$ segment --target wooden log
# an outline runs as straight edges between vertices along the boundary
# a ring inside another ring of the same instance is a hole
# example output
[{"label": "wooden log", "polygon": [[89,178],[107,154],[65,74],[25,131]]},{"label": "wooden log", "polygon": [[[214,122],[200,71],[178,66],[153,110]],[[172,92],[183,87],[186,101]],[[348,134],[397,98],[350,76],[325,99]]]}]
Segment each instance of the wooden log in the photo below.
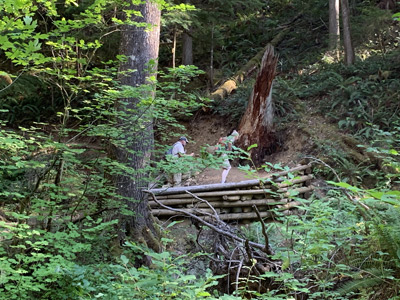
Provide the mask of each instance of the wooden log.
[{"label": "wooden log", "polygon": [[304,194],[305,193],[310,192],[315,188],[312,186],[307,186],[309,187],[304,187],[293,189],[291,189],[287,191],[282,194],[284,197],[288,197],[292,194],[294,193],[298,193],[298,195]]},{"label": "wooden log", "polygon": [[[234,213],[220,214],[218,215],[220,219],[225,221],[230,220],[238,220],[255,219],[259,218],[255,212],[240,212]],[[151,212],[154,216],[160,217],[181,216],[185,216],[180,213],[175,212],[167,209],[152,209]],[[201,216],[202,212],[214,213],[211,209],[184,209],[193,214]],[[300,204],[300,202],[290,202],[284,206],[279,209],[285,212],[294,207]],[[259,212],[262,218],[268,218],[273,216],[273,212],[268,211]],[[205,219],[210,219],[210,216],[204,216]],[[285,214],[291,214],[290,212]]]},{"label": "wooden log", "polygon": [[234,201],[240,200],[240,196],[239,195],[235,195],[229,196],[224,195],[222,198],[223,200]]},{"label": "wooden log", "polygon": [[[219,218],[224,221],[235,220],[257,219],[259,218],[255,212],[250,212],[248,213],[237,213],[221,214],[220,213]],[[270,212],[260,212],[261,217],[264,218],[268,218],[272,217],[273,214]],[[210,219],[209,217],[205,217],[206,220]]]},{"label": "wooden log", "polygon": [[[266,199],[262,200],[254,200],[242,202],[243,201],[225,202],[212,202],[209,204],[215,208],[240,207],[252,207],[253,205],[260,206],[266,206],[283,205],[289,202],[291,200],[287,199],[280,199],[279,201],[274,199]],[[195,206],[200,208],[204,207],[208,207],[206,203],[199,203]]]},{"label": "wooden log", "polygon": [[[152,209],[151,212],[153,216],[184,216],[183,214],[167,209]],[[195,209],[191,208],[193,209],[181,209],[195,215],[201,215],[203,211],[204,212],[205,212],[213,214],[213,211],[210,209],[203,209],[205,208],[199,209]]]},{"label": "wooden log", "polygon": [[[262,199],[242,201],[213,201],[208,203],[214,207],[230,207],[241,206],[243,207],[255,205],[259,206],[260,205],[271,205],[282,204],[286,203],[291,200],[287,199],[278,199],[280,200],[272,199]],[[207,204],[201,202],[194,199],[169,199],[165,200],[159,200],[159,202],[163,204],[168,206],[183,205],[187,205],[187,207],[207,207]],[[159,205],[154,201],[148,201],[150,207],[156,207]]]},{"label": "wooden log", "polygon": [[[232,195],[238,196],[241,195],[267,195],[283,193],[289,191],[297,191],[301,194],[313,190],[312,186],[307,187],[284,187],[273,191],[265,189],[232,191],[202,193],[194,194],[198,197],[204,198],[205,200],[210,201],[227,200],[225,201],[234,200],[239,200],[235,198],[233,199],[227,196]],[[189,194],[181,194],[177,195],[171,195],[166,198],[160,196],[156,198],[159,200],[174,199],[192,199]],[[207,197],[214,196],[212,199]],[[221,196],[219,198],[215,196]]]},{"label": "wooden log", "polygon": [[[148,192],[152,192],[158,195],[157,199],[166,199],[171,198],[175,199],[180,198],[188,198],[193,197],[185,192],[188,191],[194,193],[199,197],[206,197],[230,195],[241,195],[262,194],[264,193],[263,189],[258,189],[226,191],[221,191],[217,188],[212,192],[203,192],[203,189],[200,187],[210,187],[209,191],[214,190],[214,186],[230,185],[230,187],[220,189],[228,189],[253,186],[259,184],[259,180],[251,180],[247,181],[243,181],[238,183],[216,184],[212,184],[199,186],[177,187],[175,188],[161,189],[156,189],[148,190]],[[304,182],[313,178],[312,174],[308,175],[300,176],[300,178],[293,180],[285,180],[291,182],[289,183],[278,183],[278,188],[288,186],[291,184],[298,184]],[[234,184],[239,184],[242,183],[242,186],[238,185],[235,186]],[[284,181],[281,178],[280,182]],[[249,186],[249,181],[251,183]]]},{"label": "wooden log", "polygon": [[243,201],[247,201],[252,200],[253,196],[253,194],[249,195],[244,195],[240,196],[240,200]]},{"label": "wooden log", "polygon": [[293,201],[288,203],[287,203],[283,205],[278,205],[278,209],[282,211],[285,210],[287,210],[293,208],[297,206],[300,206],[302,203],[298,201]]},{"label": "wooden log", "polygon": [[[303,187],[291,189],[288,190],[287,188],[279,190],[277,192],[274,197],[288,197],[292,194],[297,193],[300,195],[309,192],[311,192],[314,188],[313,186],[309,186],[307,187]],[[184,197],[186,198],[169,199],[171,198],[165,199],[157,199],[162,203],[169,206],[174,205],[184,205],[198,202],[196,199],[192,198]],[[261,190],[252,190],[252,194],[269,194],[262,190]],[[210,203],[222,201],[222,198],[221,200],[217,200],[209,201]],[[149,204],[153,206],[154,201],[149,200]],[[239,201],[242,203],[248,202],[250,201]],[[253,200],[255,201],[259,201],[259,200],[258,198],[257,200]],[[264,201],[263,199],[259,199],[262,201]],[[241,191],[236,191],[239,192],[243,192]],[[228,202],[229,200],[225,201]]]},{"label": "wooden log", "polygon": [[[271,202],[269,204],[277,205],[278,210],[285,210],[301,205],[301,202],[297,201],[290,202],[284,201],[273,201],[270,199]],[[201,213],[202,212],[213,213],[213,210],[208,207],[210,206],[204,206],[202,202],[201,205],[203,206],[199,206],[195,208],[191,208],[183,209],[182,210],[195,214]],[[237,213],[242,211],[244,205],[241,206],[237,204],[233,203],[221,203],[220,202],[221,206],[212,206],[219,212],[218,208],[225,208],[230,207],[234,208],[233,212]],[[176,212],[166,209],[152,209],[151,211],[154,216],[166,215],[170,216],[176,214]],[[253,203],[259,206],[266,205],[265,201],[264,203]]]}]

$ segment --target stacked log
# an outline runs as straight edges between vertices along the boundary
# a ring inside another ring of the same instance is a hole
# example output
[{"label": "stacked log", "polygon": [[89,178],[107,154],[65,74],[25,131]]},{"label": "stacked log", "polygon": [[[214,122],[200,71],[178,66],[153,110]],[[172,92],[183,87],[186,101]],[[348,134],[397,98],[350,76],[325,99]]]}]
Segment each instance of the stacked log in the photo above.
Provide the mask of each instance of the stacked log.
[{"label": "stacked log", "polygon": [[283,214],[292,214],[294,209],[300,205],[299,198],[308,198],[313,189],[309,182],[313,179],[310,165],[303,165],[281,172],[273,173],[264,178],[233,183],[215,184],[147,190],[158,200],[149,200],[149,204],[153,215],[159,218],[166,218],[182,214],[165,207],[178,209],[189,213],[207,218],[217,213],[219,218],[225,221],[258,219],[258,217],[252,206],[256,206],[259,211],[262,218],[273,218],[274,214],[271,210],[272,208],[280,210]]}]

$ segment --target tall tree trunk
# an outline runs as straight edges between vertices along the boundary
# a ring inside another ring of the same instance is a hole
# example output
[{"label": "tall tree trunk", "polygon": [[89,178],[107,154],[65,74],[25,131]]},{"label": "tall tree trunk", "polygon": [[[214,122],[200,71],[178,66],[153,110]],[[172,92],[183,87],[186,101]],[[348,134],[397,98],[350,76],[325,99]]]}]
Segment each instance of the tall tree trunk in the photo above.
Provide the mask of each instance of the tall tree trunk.
[{"label": "tall tree trunk", "polygon": [[172,56],[172,68],[175,69],[176,65],[176,45],[177,35],[177,31],[176,26],[173,30],[173,39]]},{"label": "tall tree trunk", "polygon": [[340,13],[339,0],[329,0],[329,49],[337,54],[335,55],[338,56],[340,43],[340,30],[339,19]]},{"label": "tall tree trunk", "polygon": [[187,31],[186,30],[183,34],[183,38],[182,43],[183,41],[182,50],[182,65],[193,65],[193,39],[191,35],[191,30]]},{"label": "tall tree trunk", "polygon": [[[135,215],[131,216],[122,215],[121,219],[122,239],[127,235],[142,238],[148,242],[152,242],[153,234],[149,239],[149,234],[154,233],[155,229],[148,208],[147,197],[141,190],[148,185],[148,175],[145,169],[149,161],[154,144],[153,127],[151,109],[138,105],[143,98],[154,97],[155,87],[150,91],[143,93],[141,99],[137,98],[122,99],[120,103],[125,103],[125,105],[120,104],[120,111],[126,115],[133,114],[132,119],[135,123],[126,123],[126,119],[119,119],[119,126],[125,129],[122,136],[122,142],[127,146],[118,148],[116,152],[118,161],[125,164],[135,170],[134,174],[117,176],[117,191],[125,200],[129,209]],[[144,22],[154,26],[150,31],[143,27],[124,26],[121,37],[121,54],[126,55],[128,60],[121,65],[121,71],[136,70],[122,77],[122,84],[134,87],[144,85],[153,85],[147,81],[148,76],[156,72],[157,63],[151,64],[153,69],[149,70],[149,62],[158,58],[160,29],[160,8],[150,0],[146,0],[143,4],[136,6],[131,5],[130,9],[140,11],[143,17],[132,17],[134,22]],[[157,248],[154,244],[149,247]]]},{"label": "tall tree trunk", "polygon": [[274,53],[274,49],[272,45],[267,45],[256,80],[246,111],[242,118],[238,129],[240,134],[240,138],[236,144],[241,148],[246,149],[253,144],[257,144],[257,147],[251,149],[250,154],[253,162],[257,164],[261,163],[265,155],[270,153],[275,146],[275,136],[273,128],[273,118],[272,83],[275,76],[276,69],[278,58]]},{"label": "tall tree trunk", "polygon": [[341,2],[342,21],[343,25],[343,37],[345,56],[345,63],[346,65],[350,65],[354,64],[355,60],[355,55],[354,48],[352,42],[350,24],[350,13],[348,0],[340,0]]},{"label": "tall tree trunk", "polygon": [[210,81],[210,90],[213,90],[214,86],[214,67],[213,63],[214,57],[214,24],[212,24],[211,29],[211,39],[210,56],[210,69],[209,73]]}]

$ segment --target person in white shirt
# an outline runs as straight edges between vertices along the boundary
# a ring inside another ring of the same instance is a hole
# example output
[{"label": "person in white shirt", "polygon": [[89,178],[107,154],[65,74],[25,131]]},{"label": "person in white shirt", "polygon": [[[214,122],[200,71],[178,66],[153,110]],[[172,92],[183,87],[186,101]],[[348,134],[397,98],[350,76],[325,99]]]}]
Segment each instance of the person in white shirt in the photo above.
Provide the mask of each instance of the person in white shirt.
[{"label": "person in white shirt", "polygon": [[[183,156],[187,155],[184,147],[185,147],[188,142],[188,139],[183,136],[179,138],[179,140],[173,145],[172,152],[172,156],[176,161],[176,163],[179,163],[179,158],[183,157]],[[178,172],[180,173],[174,173],[169,176],[169,183],[173,186],[180,186],[182,181],[182,172]],[[188,155],[190,156],[194,156],[194,152]]]}]

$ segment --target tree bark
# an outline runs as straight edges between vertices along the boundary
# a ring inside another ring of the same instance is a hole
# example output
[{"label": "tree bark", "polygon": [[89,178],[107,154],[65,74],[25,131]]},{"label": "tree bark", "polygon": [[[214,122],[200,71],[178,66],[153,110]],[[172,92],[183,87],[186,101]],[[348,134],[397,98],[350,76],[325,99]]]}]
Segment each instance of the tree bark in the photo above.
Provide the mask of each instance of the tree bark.
[{"label": "tree bark", "polygon": [[261,163],[265,155],[270,153],[275,144],[275,135],[273,131],[273,114],[272,85],[275,75],[278,58],[274,53],[274,48],[270,44],[265,51],[252,93],[246,110],[241,120],[238,130],[240,134],[240,139],[235,143],[241,148],[246,149],[253,144],[257,144],[257,147],[251,149],[250,154],[252,159],[255,164]]},{"label": "tree bark", "polygon": [[189,31],[185,31],[183,34],[182,41],[182,65],[193,65],[193,38],[192,38],[190,30]]},{"label": "tree bark", "polygon": [[337,54],[338,54],[339,50],[340,42],[340,32],[339,17],[340,13],[339,0],[329,0],[329,49]]},{"label": "tree bark", "polygon": [[350,65],[354,64],[355,60],[355,55],[354,48],[352,42],[350,24],[350,12],[349,7],[348,0],[340,0],[341,2],[342,21],[343,25],[343,39],[344,45],[345,59],[345,63],[346,65]]},{"label": "tree bark", "polygon": [[[127,118],[119,118],[119,127],[124,129],[120,142],[126,147],[120,147],[115,151],[118,161],[133,169],[135,174],[126,174],[117,176],[117,192],[122,196],[133,216],[121,215],[121,230],[120,239],[124,240],[128,235],[146,239],[149,231],[156,232],[152,222],[148,208],[147,196],[141,189],[147,185],[148,173],[144,170],[149,162],[154,142],[151,108],[138,105],[142,98],[129,98],[120,100],[119,109],[121,114],[126,114]],[[134,22],[144,22],[154,26],[150,31],[143,27],[137,27],[128,25],[124,26],[121,37],[120,52],[128,58],[121,66],[121,71],[136,70],[121,78],[121,84],[135,87],[152,84],[147,81],[148,76],[156,72],[157,66],[156,62],[151,64],[152,69],[149,70],[149,62],[157,58],[159,49],[160,21],[161,16],[159,6],[148,0],[136,7],[131,5],[128,9],[134,9],[141,12],[142,17],[133,17]],[[154,97],[155,87],[150,91],[142,94],[143,98]],[[131,119],[129,119],[129,114],[134,114]],[[126,122],[131,120],[135,122]]]}]

